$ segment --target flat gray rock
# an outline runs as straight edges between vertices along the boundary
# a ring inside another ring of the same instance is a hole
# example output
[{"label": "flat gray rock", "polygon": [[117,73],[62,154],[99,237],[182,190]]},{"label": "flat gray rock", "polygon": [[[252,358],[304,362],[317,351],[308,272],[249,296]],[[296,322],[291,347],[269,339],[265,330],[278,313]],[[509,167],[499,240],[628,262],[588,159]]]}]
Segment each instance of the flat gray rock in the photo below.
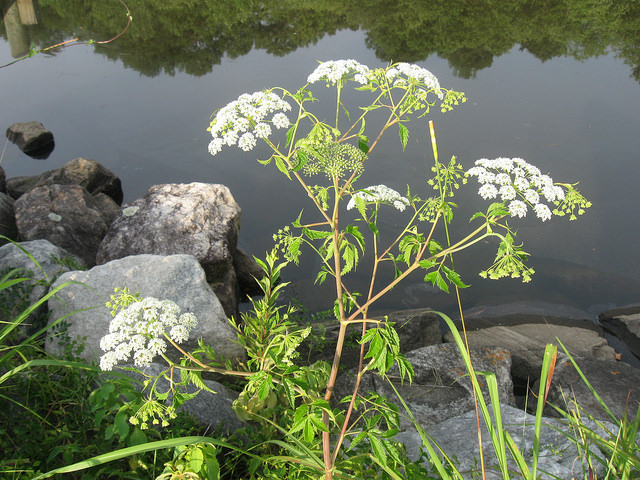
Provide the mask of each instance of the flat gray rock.
[{"label": "flat gray rock", "polygon": [[634,307],[619,308],[601,313],[598,318],[603,328],[621,340],[635,357],[640,359],[640,306],[632,306]]},{"label": "flat gray rock", "polygon": [[[498,346],[509,351],[512,357],[512,373],[514,377],[522,380],[539,378],[545,346],[550,343],[558,345],[557,338],[562,342],[571,354],[615,360],[615,350],[609,346],[607,340],[596,331],[579,327],[537,323],[505,326],[495,326],[467,332],[467,337],[470,345],[476,347]],[[447,333],[444,337],[447,342],[453,342],[452,333]]]},{"label": "flat gray rock", "polygon": [[[477,419],[475,409],[435,425],[425,428],[426,432],[447,455],[452,458],[465,479],[481,478],[480,467],[480,451],[477,430]],[[582,466],[579,460],[584,457],[564,434],[572,434],[571,430],[556,419],[544,418],[540,441],[541,446],[538,467],[541,479],[550,480],[557,478],[571,480],[582,477]],[[500,404],[503,430],[509,433],[524,456],[528,466],[532,467],[532,456],[534,441],[534,427],[535,417],[509,405]],[[482,443],[488,479],[503,480],[502,476],[496,468],[497,463],[490,436],[481,417],[482,433]],[[423,441],[414,429],[399,433],[395,438],[405,444],[410,459],[418,460]],[[601,435],[606,435],[606,431],[594,422],[585,419],[585,425]],[[512,478],[522,478],[514,473],[519,471],[510,454],[506,453]],[[593,462],[599,479],[604,468],[597,462]],[[604,425],[615,434],[615,427],[609,423]],[[601,455],[593,446],[593,454]]]}]

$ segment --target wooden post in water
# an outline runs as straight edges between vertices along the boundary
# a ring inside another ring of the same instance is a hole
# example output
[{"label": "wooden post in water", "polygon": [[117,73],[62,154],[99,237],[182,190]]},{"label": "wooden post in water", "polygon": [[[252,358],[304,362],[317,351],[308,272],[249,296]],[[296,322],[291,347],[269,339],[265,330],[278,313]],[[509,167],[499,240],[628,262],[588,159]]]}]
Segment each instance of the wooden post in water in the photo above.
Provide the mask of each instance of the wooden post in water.
[{"label": "wooden post in water", "polygon": [[19,12],[20,20],[23,25],[33,25],[38,23],[33,2],[33,0],[16,0]]},{"label": "wooden post in water", "polygon": [[8,41],[10,46],[10,51],[13,58],[17,58],[26,55],[29,51],[30,39],[27,30],[22,23],[20,17],[20,13],[17,4],[13,3],[8,9],[3,19]]}]

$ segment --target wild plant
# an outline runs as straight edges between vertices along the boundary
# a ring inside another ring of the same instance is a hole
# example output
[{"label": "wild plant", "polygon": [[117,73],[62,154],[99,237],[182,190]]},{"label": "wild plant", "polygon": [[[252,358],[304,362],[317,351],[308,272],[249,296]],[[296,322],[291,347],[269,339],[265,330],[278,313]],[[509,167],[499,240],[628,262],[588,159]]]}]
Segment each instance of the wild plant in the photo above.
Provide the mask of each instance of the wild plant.
[{"label": "wild plant", "polygon": [[[529,281],[534,272],[526,262],[529,255],[516,240],[515,222],[529,214],[544,222],[554,215],[575,218],[591,205],[572,184],[554,182],[551,177],[521,158],[479,159],[467,170],[455,156],[445,163],[439,160],[434,125],[425,119],[434,107],[447,113],[466,101],[464,93],[445,89],[429,70],[402,62],[374,70],[354,60],[324,61],[310,74],[305,85],[294,93],[280,87],[244,95],[215,112],[209,127],[212,138],[208,148],[212,156],[233,145],[247,152],[263,141],[272,153],[261,165],[274,165],[282,175],[301,186],[314,214],[302,210],[295,221],[274,233],[275,248],[259,263],[266,274],[258,281],[265,294],[241,320],[231,321],[249,358],[245,364],[231,365],[218,358],[212,346],[201,344],[196,352],[185,352],[180,345],[197,319],[177,312],[174,302],[136,298],[125,291],[117,292],[111,303],[114,316],[109,334],[103,341],[104,355],[100,363],[106,370],[131,360],[137,368],[148,366],[154,357],[163,356],[168,368],[160,374],[171,382],[170,392],[158,392],[154,378],[148,380],[149,400],[130,421],[166,423],[182,401],[187,400],[186,383],[205,390],[200,376],[205,371],[242,378],[242,389],[234,406],[238,416],[256,426],[251,444],[240,448],[217,439],[202,440],[222,448],[234,448],[246,456],[246,478],[428,478],[459,478],[453,462],[441,459],[441,453],[418,424],[428,456],[428,467],[409,462],[403,446],[393,438],[399,430],[399,415],[412,415],[374,392],[361,392],[360,382],[370,371],[386,379],[393,366],[403,381],[411,382],[413,369],[400,350],[398,334],[391,321],[371,318],[370,312],[375,303],[414,272],[421,272],[424,281],[446,292],[468,286],[454,266],[453,254],[487,240],[497,243],[496,257],[479,275],[493,280],[508,277]],[[333,361],[305,365],[297,360],[297,349],[310,333],[310,327],[297,326],[293,309],[279,304],[278,297],[287,284],[280,281],[282,269],[289,263],[298,264],[303,251],[312,251],[320,260],[316,283],[331,282],[336,295],[332,311],[339,328]],[[424,181],[426,193],[400,192],[385,185],[362,186],[358,184],[385,132],[396,129],[403,151],[409,142],[409,120],[428,125],[434,160],[431,179]],[[359,359],[354,390],[346,398],[333,398],[349,325],[359,327]],[[456,207],[454,195],[471,180],[478,183],[478,195],[489,204],[471,217],[469,230],[456,239],[450,228]],[[332,118],[326,121],[311,109],[317,100],[312,90],[318,82],[336,91]],[[371,273],[366,291],[357,293],[348,280],[368,254]],[[381,218],[391,213],[394,208],[403,225],[394,232],[382,232]],[[514,445],[497,424],[493,429],[499,456]],[[350,114],[345,97],[353,93],[364,98],[357,113]],[[181,361],[173,361],[165,352],[170,344],[184,354]],[[522,472],[535,479],[537,471],[522,464]],[[478,392],[484,415],[490,423],[488,407]],[[467,364],[472,378],[478,384],[471,363]],[[277,129],[285,132],[279,140],[274,134]],[[384,272],[383,265],[391,265],[389,276]],[[509,477],[505,462],[501,474]],[[180,382],[173,373],[183,371]]]}]

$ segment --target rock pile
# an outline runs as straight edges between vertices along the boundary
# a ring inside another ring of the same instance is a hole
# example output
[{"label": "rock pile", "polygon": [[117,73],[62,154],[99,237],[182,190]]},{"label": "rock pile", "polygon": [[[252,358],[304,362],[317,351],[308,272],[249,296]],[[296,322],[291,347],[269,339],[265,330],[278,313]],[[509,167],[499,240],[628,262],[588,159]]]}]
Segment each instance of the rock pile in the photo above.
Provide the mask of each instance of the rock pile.
[{"label": "rock pile", "polygon": [[[104,305],[116,287],[126,287],[145,296],[174,300],[184,311],[194,312],[200,321],[194,339],[202,338],[220,356],[233,362],[244,361],[245,353],[237,343],[227,317],[236,314],[241,296],[258,294],[254,277],[261,273],[254,261],[237,247],[241,211],[227,186],[201,183],[156,185],[142,198],[121,207],[122,195],[119,178],[93,160],[76,159],[59,169],[33,177],[6,179],[0,167],[0,233],[20,242],[43,269],[36,268],[24,251],[12,244],[0,246],[0,272],[13,268],[27,268],[39,288],[33,289],[31,303],[44,296],[49,288],[67,285],[48,301],[49,321],[56,325],[48,333],[46,348],[51,354],[61,355],[71,342],[83,343],[81,357],[91,363],[98,362],[100,338],[107,333],[111,315]],[[575,407],[574,401],[603,425],[610,420],[580,376],[581,371],[616,416],[635,413],[640,401],[640,370],[618,360],[619,356],[604,338],[603,329],[584,312],[567,310],[557,305],[520,305],[480,306],[466,313],[465,328],[475,369],[496,374],[505,430],[522,437],[522,449],[529,450],[525,438],[532,439],[532,417],[518,407],[525,396],[529,410],[534,409],[542,356],[546,343],[563,344],[575,360],[580,372],[560,348],[548,401],[566,408]],[[450,453],[462,461],[473,461],[473,448],[478,449],[473,396],[464,363],[450,333],[444,330],[440,317],[429,310],[417,309],[391,313],[388,318],[398,326],[402,350],[415,369],[413,384],[401,383],[398,372],[391,372],[392,385],[372,374],[364,375],[360,389],[396,399],[398,392],[411,409],[418,423]],[[230,410],[237,394],[207,379],[215,394],[203,392],[184,407],[203,424],[232,431],[243,425]],[[572,478],[575,446],[561,435],[564,427],[555,419],[545,417],[543,439],[547,446],[541,465],[558,478]],[[602,313],[599,321],[608,330],[625,339],[636,356],[640,350],[640,307]],[[332,324],[316,324],[317,335],[326,337],[323,346],[303,344],[301,358],[331,361],[337,328]],[[333,397],[338,400],[352,391],[360,346],[347,347],[342,358],[343,369]],[[404,421],[397,439],[405,443],[409,453],[418,459],[422,441],[410,421]],[[37,323],[24,336],[45,326]],[[163,367],[152,363],[150,372]]]}]

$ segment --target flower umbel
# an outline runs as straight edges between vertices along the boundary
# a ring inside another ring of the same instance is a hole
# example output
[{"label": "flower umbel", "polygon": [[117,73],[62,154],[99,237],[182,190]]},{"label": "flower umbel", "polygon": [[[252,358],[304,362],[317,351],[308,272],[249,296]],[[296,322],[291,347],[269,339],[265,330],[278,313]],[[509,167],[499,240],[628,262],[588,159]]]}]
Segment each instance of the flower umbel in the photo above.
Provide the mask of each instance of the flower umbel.
[{"label": "flower umbel", "polygon": [[[526,216],[530,205],[538,218],[543,221],[549,220],[552,215],[552,211],[546,203],[558,205],[565,200],[565,190],[561,184],[554,184],[552,178],[547,175],[541,173],[539,169],[520,158],[498,158],[493,160],[485,159],[476,160],[474,167],[467,171],[467,175],[474,176],[481,185],[478,192],[483,199],[490,199],[499,198],[506,206],[511,216],[522,218]],[[555,209],[553,213],[558,214]]]},{"label": "flower umbel", "polygon": [[409,200],[396,191],[384,185],[377,185],[368,187],[353,194],[347,205],[347,209],[350,210],[357,206],[358,199],[366,203],[383,203],[391,205],[399,211],[404,211],[409,204]]},{"label": "flower umbel", "polygon": [[369,67],[360,63],[352,59],[347,60],[327,61],[320,64],[307,78],[307,83],[314,83],[323,80],[327,82],[327,84],[334,85],[339,82],[351,79],[363,85],[368,82]]},{"label": "flower umbel", "polygon": [[257,138],[266,139],[272,132],[269,122],[276,128],[286,128],[289,124],[289,119],[283,112],[291,111],[291,105],[271,91],[261,91],[251,94],[243,94],[236,100],[218,110],[208,129],[212,135],[213,139],[209,144],[208,150],[212,156],[220,152],[223,146],[232,146],[237,144],[243,151],[249,151],[255,147]]},{"label": "flower umbel", "polygon": [[150,297],[125,305],[115,316],[109,325],[109,333],[102,338],[100,344],[101,349],[106,352],[100,359],[100,368],[105,371],[112,370],[117,363],[130,361],[131,356],[136,367],[145,367],[150,365],[156,355],[163,355],[167,347],[166,341],[181,343],[188,340],[190,331],[197,326],[197,320],[194,314],[188,313],[180,314],[180,308],[176,303],[170,300],[160,300]]}]

